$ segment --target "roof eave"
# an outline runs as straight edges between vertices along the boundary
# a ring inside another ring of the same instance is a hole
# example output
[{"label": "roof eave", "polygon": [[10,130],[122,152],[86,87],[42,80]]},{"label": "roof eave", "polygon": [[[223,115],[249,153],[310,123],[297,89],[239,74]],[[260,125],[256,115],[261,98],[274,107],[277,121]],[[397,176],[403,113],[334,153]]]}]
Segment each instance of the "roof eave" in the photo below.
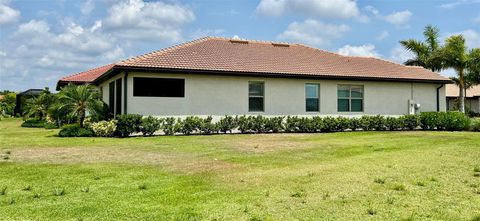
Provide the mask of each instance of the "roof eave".
[{"label": "roof eave", "polygon": [[210,74],[223,75],[232,75],[239,76],[240,73],[243,76],[258,76],[279,77],[296,78],[319,79],[330,79],[353,80],[385,81],[406,82],[428,83],[449,84],[455,83],[451,79],[441,80],[419,79],[392,78],[370,77],[340,76],[324,75],[299,74],[279,73],[255,72],[226,71],[212,70],[188,69],[174,68],[167,68],[145,67],[132,66],[120,65],[115,65],[113,68],[93,81],[96,85],[101,83],[110,77],[110,75],[115,74],[119,71],[144,71],[149,72],[184,73]]}]

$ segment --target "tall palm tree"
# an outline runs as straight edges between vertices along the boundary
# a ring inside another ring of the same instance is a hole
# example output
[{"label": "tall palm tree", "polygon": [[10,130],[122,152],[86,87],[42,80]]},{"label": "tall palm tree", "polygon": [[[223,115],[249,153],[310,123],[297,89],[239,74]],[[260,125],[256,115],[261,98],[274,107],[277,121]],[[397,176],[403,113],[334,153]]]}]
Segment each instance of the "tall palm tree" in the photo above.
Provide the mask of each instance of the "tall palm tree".
[{"label": "tall palm tree", "polygon": [[466,46],[464,37],[461,35],[455,35],[451,36],[445,40],[445,45],[439,52],[437,56],[441,58],[442,62],[443,69],[451,68],[455,70],[457,75],[455,79],[458,83],[460,95],[459,98],[459,109],[461,112],[465,112],[465,89],[474,84],[475,78],[474,76],[478,74],[480,63],[480,52],[478,48],[467,51],[467,46]]},{"label": "tall palm tree", "polygon": [[82,85],[78,86],[74,85],[69,85],[64,87],[58,95],[60,108],[75,116],[78,120],[80,127],[84,127],[84,121],[86,117],[87,113],[94,114],[102,109],[103,103],[100,99],[98,91],[94,86],[88,85]]},{"label": "tall palm tree", "polygon": [[403,40],[399,43],[405,48],[415,54],[415,57],[404,62],[405,65],[412,66],[420,66],[426,68],[435,72],[442,70],[441,60],[435,55],[440,48],[439,39],[439,31],[437,27],[428,24],[425,28],[423,33],[425,37],[425,42],[420,41],[413,39]]}]

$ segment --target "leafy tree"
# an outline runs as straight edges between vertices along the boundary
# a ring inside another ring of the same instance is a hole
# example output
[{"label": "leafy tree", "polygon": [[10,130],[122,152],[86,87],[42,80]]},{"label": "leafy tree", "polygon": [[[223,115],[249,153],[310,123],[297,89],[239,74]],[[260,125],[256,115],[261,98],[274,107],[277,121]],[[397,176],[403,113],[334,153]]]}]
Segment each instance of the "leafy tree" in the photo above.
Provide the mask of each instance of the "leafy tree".
[{"label": "leafy tree", "polygon": [[7,92],[3,94],[4,96],[0,101],[0,114],[4,114],[13,115],[14,110],[16,103],[16,93],[12,92]]},{"label": "leafy tree", "polygon": [[39,119],[42,120],[47,117],[48,111],[51,106],[55,103],[55,96],[50,92],[48,88],[46,88],[37,96],[26,100],[25,107],[24,115],[27,117],[34,117]]},{"label": "leafy tree", "polygon": [[413,39],[403,40],[399,43],[405,48],[415,54],[415,57],[406,61],[404,64],[410,66],[420,66],[435,72],[442,70],[442,65],[441,60],[437,55],[438,50],[441,48],[439,42],[439,31],[437,27],[428,24],[425,28],[423,33],[425,37],[425,42],[420,41]]},{"label": "leafy tree", "polygon": [[80,86],[72,85],[68,85],[61,90],[58,95],[59,103],[59,109],[63,110],[76,117],[81,128],[84,126],[84,121],[87,114],[96,114],[102,111],[104,105],[100,98],[100,95],[98,91],[94,86],[88,85],[78,85]]}]

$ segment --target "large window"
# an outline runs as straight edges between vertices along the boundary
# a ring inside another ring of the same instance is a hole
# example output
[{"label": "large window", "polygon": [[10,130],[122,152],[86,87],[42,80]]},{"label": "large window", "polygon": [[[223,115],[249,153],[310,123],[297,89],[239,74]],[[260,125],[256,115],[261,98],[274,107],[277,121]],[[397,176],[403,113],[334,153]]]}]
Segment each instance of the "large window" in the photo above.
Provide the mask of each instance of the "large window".
[{"label": "large window", "polygon": [[135,77],[133,80],[133,96],[154,97],[184,97],[185,93],[185,79],[161,78],[149,78]]},{"label": "large window", "polygon": [[263,112],[264,110],[264,83],[262,82],[249,82],[249,111],[252,112]]},{"label": "large window", "polygon": [[319,84],[307,84],[305,85],[306,103],[306,111],[309,112],[318,112],[319,110]]},{"label": "large window", "polygon": [[113,81],[109,83],[109,110],[111,114],[114,114],[114,110],[115,106],[114,107],[115,101],[115,82]]},{"label": "large window", "polygon": [[337,95],[338,99],[337,108],[339,113],[340,112],[363,112],[363,86],[355,85],[338,85]]}]

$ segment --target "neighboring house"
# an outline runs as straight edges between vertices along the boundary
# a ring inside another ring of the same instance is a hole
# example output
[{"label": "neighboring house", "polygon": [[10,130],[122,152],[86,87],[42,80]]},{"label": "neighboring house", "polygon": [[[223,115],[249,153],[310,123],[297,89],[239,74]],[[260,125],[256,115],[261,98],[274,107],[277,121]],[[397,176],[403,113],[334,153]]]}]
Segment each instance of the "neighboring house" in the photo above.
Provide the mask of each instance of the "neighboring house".
[{"label": "neighboring house", "polygon": [[31,98],[35,97],[41,94],[44,90],[42,89],[29,89],[27,90],[17,94],[16,97],[16,103],[15,107],[14,112],[15,115],[19,114],[22,115],[23,113],[23,107],[28,99]]},{"label": "neighboring house", "polygon": [[126,113],[133,113],[145,115],[162,116],[209,115],[215,116],[234,115],[375,115],[400,115],[424,111],[446,111],[445,84],[452,83],[449,79],[423,68],[406,66],[375,58],[344,56],[299,44],[292,44],[272,42],[206,37],[87,71],[63,78],[58,83],[57,88],[70,83],[87,83],[98,85],[102,92],[103,99],[115,114]]},{"label": "neighboring house", "polygon": [[[466,90],[465,97],[465,107],[467,111],[471,111],[475,113],[480,113],[480,85],[476,85]],[[447,99],[447,110],[458,110],[459,102],[459,95],[460,91],[458,86],[451,84],[453,85],[447,85],[446,95]]]}]

